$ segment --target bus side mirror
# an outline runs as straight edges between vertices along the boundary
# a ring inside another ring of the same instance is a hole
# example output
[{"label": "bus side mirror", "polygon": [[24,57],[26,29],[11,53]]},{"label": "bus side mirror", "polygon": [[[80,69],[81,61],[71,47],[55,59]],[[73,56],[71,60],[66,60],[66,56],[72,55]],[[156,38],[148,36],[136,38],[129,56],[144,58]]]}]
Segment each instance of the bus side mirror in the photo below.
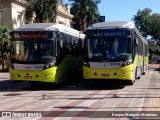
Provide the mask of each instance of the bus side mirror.
[{"label": "bus side mirror", "polygon": [[84,36],[87,36],[89,34],[85,31],[82,33],[86,35]]}]

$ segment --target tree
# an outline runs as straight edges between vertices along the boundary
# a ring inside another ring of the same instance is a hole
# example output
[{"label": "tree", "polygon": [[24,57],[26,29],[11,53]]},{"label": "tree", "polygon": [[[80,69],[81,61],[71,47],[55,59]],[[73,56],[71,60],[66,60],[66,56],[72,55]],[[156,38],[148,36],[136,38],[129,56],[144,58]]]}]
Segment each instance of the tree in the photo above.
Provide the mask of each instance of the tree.
[{"label": "tree", "polygon": [[160,39],[160,14],[155,13],[153,14],[152,15],[150,19],[150,24],[149,28],[150,28],[149,34],[151,35],[153,39],[157,40],[158,43]]},{"label": "tree", "polygon": [[0,29],[0,44],[1,48],[0,49],[1,56],[0,59],[1,57],[2,66],[2,70],[6,69],[5,68],[5,66],[4,66],[7,56],[7,55],[9,52],[10,38],[10,34],[9,36],[10,29],[9,31],[8,27],[4,26],[1,26]]},{"label": "tree", "polygon": [[135,14],[132,20],[136,21],[135,22],[136,27],[138,28],[141,33],[143,37],[151,36],[153,38],[151,39],[155,39],[157,42],[158,44],[160,41],[159,42],[160,38],[160,14],[156,13],[151,14],[152,10],[148,8],[145,8],[145,9],[141,11],[139,9],[136,15]]},{"label": "tree", "polygon": [[159,53],[158,50],[158,46],[160,46],[160,14],[156,13],[152,13],[151,14],[152,10],[148,8],[145,8],[145,9],[141,11],[139,9],[136,15],[134,15],[133,19],[135,22],[136,27],[137,27],[142,34],[144,38],[145,37],[150,36],[152,40],[155,40],[154,44],[149,42],[149,51],[150,55],[149,57],[151,61],[154,57],[155,53]]},{"label": "tree", "polygon": [[100,0],[68,0],[72,2],[71,10],[71,14],[75,15],[74,16],[73,21],[77,22],[76,23],[74,28],[79,30],[82,31],[89,25],[90,21],[94,20],[98,20],[99,19],[99,15],[98,8],[97,4],[101,2]]},{"label": "tree", "polygon": [[58,2],[62,2],[62,0],[27,0],[28,4],[27,8],[26,9],[26,14],[25,12],[27,22],[30,22],[33,17],[34,13],[36,17],[35,18],[35,22],[41,22],[39,23],[50,21],[50,22],[54,22],[56,21],[57,11],[57,4]]},{"label": "tree", "polygon": [[143,36],[146,38],[148,36],[150,28],[150,22],[151,14],[152,10],[148,8],[145,8],[145,9],[141,11],[142,10],[138,10],[137,14],[133,16],[135,17],[132,18],[133,21],[135,21],[135,24],[137,28],[138,28],[142,35]]},{"label": "tree", "polygon": [[150,42],[152,41],[148,42],[149,46],[149,54],[150,52],[149,60],[153,61],[155,56],[155,53],[159,53],[157,44],[154,42]]}]

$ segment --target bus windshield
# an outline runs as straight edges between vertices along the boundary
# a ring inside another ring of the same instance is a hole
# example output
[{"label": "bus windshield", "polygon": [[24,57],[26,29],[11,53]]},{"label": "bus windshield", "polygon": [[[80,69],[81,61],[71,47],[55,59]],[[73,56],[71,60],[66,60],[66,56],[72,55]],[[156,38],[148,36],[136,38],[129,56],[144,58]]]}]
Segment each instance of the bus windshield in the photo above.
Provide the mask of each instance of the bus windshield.
[{"label": "bus windshield", "polygon": [[129,37],[111,37],[99,38],[95,38],[93,37],[87,40],[88,42],[88,48],[89,58],[96,58],[111,59],[115,59],[123,56],[130,55],[131,55],[132,51],[131,53],[131,38]]},{"label": "bus windshield", "polygon": [[17,40],[12,41],[11,46],[11,59],[17,61],[34,61],[34,62],[38,61],[42,61],[52,59],[55,57],[55,52],[54,41],[52,40],[21,40],[17,39]]}]

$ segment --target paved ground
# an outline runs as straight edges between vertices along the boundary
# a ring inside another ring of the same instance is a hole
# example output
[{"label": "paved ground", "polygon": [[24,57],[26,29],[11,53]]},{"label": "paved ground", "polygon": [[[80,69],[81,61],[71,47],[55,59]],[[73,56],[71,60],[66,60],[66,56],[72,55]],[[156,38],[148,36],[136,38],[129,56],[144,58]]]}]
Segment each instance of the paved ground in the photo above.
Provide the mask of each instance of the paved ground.
[{"label": "paved ground", "polygon": [[[92,84],[92,82],[87,83],[83,82],[76,85],[70,85],[54,88],[47,86],[42,86],[36,89],[31,88],[27,82],[13,84],[9,79],[9,73],[0,73],[0,111],[13,111],[11,112],[19,111],[22,116],[23,111],[29,112],[33,111],[35,112],[41,112],[41,114],[46,116],[41,117],[37,115],[36,117],[21,117],[23,116],[16,117],[17,114],[11,114],[15,117],[9,118],[1,118],[7,120],[64,120],[95,120],[99,119],[102,120],[106,119],[109,120],[126,120],[139,119],[139,113],[136,114],[136,112],[141,111],[143,115],[146,115],[145,120],[150,116],[159,115],[156,111],[160,112],[160,75],[158,70],[153,68],[157,66],[153,66],[153,67],[149,69],[146,73],[143,77],[142,75],[140,80],[136,80],[135,84],[133,86],[129,86],[118,88],[112,86],[108,87],[104,86],[107,84],[98,85]],[[123,117],[118,117],[125,114],[127,115]],[[136,117],[132,116],[135,115]]]}]

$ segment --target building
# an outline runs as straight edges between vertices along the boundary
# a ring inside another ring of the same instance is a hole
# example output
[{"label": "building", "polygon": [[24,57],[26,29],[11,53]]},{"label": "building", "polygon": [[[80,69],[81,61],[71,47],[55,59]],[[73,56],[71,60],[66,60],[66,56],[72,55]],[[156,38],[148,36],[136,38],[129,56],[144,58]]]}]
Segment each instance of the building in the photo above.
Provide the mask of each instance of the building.
[{"label": "building", "polygon": [[23,0],[2,0],[0,3],[0,25],[3,26],[7,26],[11,29],[13,29],[17,28],[21,25],[25,24],[24,13],[26,5],[26,2]]},{"label": "building", "polygon": [[66,5],[60,4],[58,4],[57,17],[57,18],[56,22],[64,25],[70,27],[72,26],[72,21],[73,15],[70,14],[70,8],[69,4],[64,4]]},{"label": "building", "polygon": [[[25,17],[25,13],[27,2],[24,0],[1,0],[0,3],[0,26],[8,26],[11,30],[14,29],[15,29],[26,23]],[[69,27],[71,27],[71,26],[73,15],[70,14],[70,9],[69,4],[64,5],[59,3],[57,9],[58,7],[57,14],[56,23],[59,23],[65,25]],[[33,24],[34,20],[35,15],[34,14],[32,21],[31,21]]]}]

